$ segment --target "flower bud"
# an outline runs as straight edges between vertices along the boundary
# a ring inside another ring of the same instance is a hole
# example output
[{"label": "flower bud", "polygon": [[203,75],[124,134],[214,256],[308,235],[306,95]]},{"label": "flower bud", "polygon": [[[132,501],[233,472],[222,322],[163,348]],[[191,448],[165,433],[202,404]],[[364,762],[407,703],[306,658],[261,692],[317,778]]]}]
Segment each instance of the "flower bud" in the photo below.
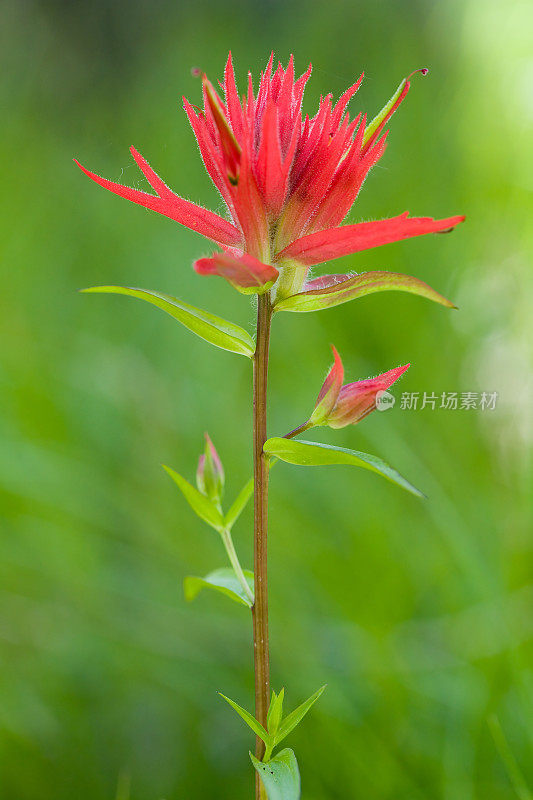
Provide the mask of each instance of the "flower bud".
[{"label": "flower bud", "polygon": [[224,471],[222,463],[214,446],[207,432],[205,435],[206,442],[204,454],[200,455],[198,465],[196,477],[197,486],[200,491],[215,503],[219,503],[223,495],[225,479]]},{"label": "flower bud", "polygon": [[345,385],[340,390],[335,405],[324,423],[333,428],[341,428],[360,421],[375,409],[377,396],[388,389],[411,365],[407,365],[395,368],[374,378],[359,381]]}]

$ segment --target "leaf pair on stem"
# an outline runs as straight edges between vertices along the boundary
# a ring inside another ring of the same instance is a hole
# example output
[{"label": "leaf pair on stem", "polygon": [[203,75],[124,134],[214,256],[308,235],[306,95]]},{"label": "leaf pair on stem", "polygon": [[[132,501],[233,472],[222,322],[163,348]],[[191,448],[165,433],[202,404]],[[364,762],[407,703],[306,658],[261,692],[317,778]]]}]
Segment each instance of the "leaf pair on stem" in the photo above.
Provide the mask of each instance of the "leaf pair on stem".
[{"label": "leaf pair on stem", "polygon": [[284,688],[277,694],[273,691],[267,718],[266,728],[249,712],[234,701],[219,692],[220,696],[228,702],[251,729],[265,744],[265,754],[263,760],[258,760],[250,751],[250,758],[264,785],[268,795],[268,800],[297,800],[300,796],[300,777],[296,758],[293,751],[287,747],[272,758],[273,750],[287,737],[302,720],[327,687],[324,685],[283,719]]}]

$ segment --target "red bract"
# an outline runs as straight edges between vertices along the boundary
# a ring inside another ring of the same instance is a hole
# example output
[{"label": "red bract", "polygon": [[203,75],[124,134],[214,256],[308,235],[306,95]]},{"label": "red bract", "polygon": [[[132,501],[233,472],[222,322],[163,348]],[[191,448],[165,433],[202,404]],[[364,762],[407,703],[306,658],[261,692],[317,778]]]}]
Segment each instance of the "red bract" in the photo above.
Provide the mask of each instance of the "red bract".
[{"label": "red bract", "polygon": [[360,421],[376,408],[376,401],[381,392],[385,391],[409,368],[410,364],[392,369],[376,377],[358,381],[342,386],[344,372],[342,362],[335,348],[333,346],[334,363],[320,391],[314,411],[306,426],[326,425],[332,428],[341,428]]},{"label": "red bract", "polygon": [[210,258],[199,259],[193,264],[197,273],[203,275],[219,275],[225,278],[243,293],[263,293],[271,287],[277,278],[279,273],[277,269],[271,265],[264,264],[252,256],[247,254],[232,253],[229,249],[225,252],[215,254]]},{"label": "red bract", "polygon": [[376,400],[379,393],[385,391],[409,368],[410,364],[390,370],[374,378],[359,381],[345,385],[341,388],[335,405],[327,420],[327,426],[334,428],[341,428],[360,421],[376,408]]},{"label": "red bract", "polygon": [[[355,200],[369,170],[383,155],[387,133],[383,129],[410,89],[410,80],[404,79],[389,102],[369,124],[361,113],[351,120],[346,108],[362,82],[363,75],[333,104],[331,93],[321,98],[316,115],[302,117],[302,98],[312,67],[296,80],[292,55],[285,70],[280,63],[274,71],[272,54],[255,93],[250,74],[247,95],[239,98],[230,53],[225,70],[221,97],[207,78],[203,76],[203,110],[196,109],[184,98],[184,107],[196,137],[206,169],[225,202],[231,222],[173,193],[133,147],[132,154],[156,194],[136,190],[100,177],[82,167],[93,180],[117,194],[171,218],[220,244],[229,257],[214,257],[209,266],[204,258],[195,264],[201,274],[219,274],[248,291],[261,291],[279,276],[276,295],[282,297],[300,291],[310,265],[413,236],[451,229],[465,218],[460,215],[437,221],[430,218],[409,218],[407,212],[390,220],[339,226]],[[241,270],[234,265],[248,261],[243,256],[252,257],[265,266],[256,289],[250,284],[249,269]]]},{"label": "red bract", "polygon": [[317,399],[314,411],[309,420],[312,425],[323,425],[335,406],[341,388],[344,375],[344,370],[342,361],[335,347],[332,347],[334,358],[334,362],[323,384]]}]

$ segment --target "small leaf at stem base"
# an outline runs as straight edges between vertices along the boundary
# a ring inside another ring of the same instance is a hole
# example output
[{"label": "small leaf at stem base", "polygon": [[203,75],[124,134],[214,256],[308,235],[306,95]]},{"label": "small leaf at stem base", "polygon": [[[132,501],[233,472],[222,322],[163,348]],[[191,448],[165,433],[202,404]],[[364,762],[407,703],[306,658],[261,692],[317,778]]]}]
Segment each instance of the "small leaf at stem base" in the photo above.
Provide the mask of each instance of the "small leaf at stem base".
[{"label": "small leaf at stem base", "polygon": [[[192,601],[205,588],[211,588],[229,597],[236,602],[244,605],[250,608],[252,604],[236,576],[234,570],[230,568],[221,568],[210,573],[204,577],[192,576],[187,576],[184,580],[184,591],[185,597],[188,602]],[[252,592],[254,591],[254,579],[253,572],[247,570],[243,570],[245,577]]]},{"label": "small leaf at stem base", "polygon": [[231,529],[241,514],[253,493],[254,487],[254,479],[250,478],[238,495],[225,516],[225,526],[229,531]]},{"label": "small leaf at stem base", "polygon": [[219,692],[219,694],[239,715],[259,738],[268,746],[272,744],[271,739],[263,726],[255,718],[252,714],[231,699]]},{"label": "small leaf at stem base", "polygon": [[268,762],[261,762],[250,752],[250,757],[257,772],[260,776],[267,793],[268,800],[299,800],[301,788],[300,776],[296,758],[292,749],[286,748],[280,752]]},{"label": "small leaf at stem base", "polygon": [[205,495],[197,489],[178,473],[170,467],[163,465],[163,468],[176,484],[194,512],[209,525],[219,532],[224,528],[224,520],[223,516],[214,503]]},{"label": "small leaf at stem base", "polygon": [[282,722],[274,738],[275,745],[279,744],[301,721],[325,690],[326,685],[324,685],[286,717]]}]

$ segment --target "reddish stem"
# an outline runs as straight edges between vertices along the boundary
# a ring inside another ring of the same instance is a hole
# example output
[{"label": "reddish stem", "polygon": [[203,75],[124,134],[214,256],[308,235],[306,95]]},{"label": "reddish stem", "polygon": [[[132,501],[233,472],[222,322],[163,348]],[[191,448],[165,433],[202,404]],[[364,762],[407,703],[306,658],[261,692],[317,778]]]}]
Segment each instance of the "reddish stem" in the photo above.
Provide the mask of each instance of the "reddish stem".
[{"label": "reddish stem", "polygon": [[[267,545],[268,479],[269,474],[268,459],[263,453],[263,447],[267,437],[267,380],[270,330],[272,310],[269,292],[258,297],[257,331],[256,348],[254,359],[253,404],[254,504],[254,559],[255,601],[252,609],[255,681],[255,717],[266,729],[270,690],[270,674],[268,620]],[[256,757],[261,761],[265,752],[265,745],[258,736],[256,742]],[[261,800],[264,796],[259,776],[256,772],[256,800]]]}]

